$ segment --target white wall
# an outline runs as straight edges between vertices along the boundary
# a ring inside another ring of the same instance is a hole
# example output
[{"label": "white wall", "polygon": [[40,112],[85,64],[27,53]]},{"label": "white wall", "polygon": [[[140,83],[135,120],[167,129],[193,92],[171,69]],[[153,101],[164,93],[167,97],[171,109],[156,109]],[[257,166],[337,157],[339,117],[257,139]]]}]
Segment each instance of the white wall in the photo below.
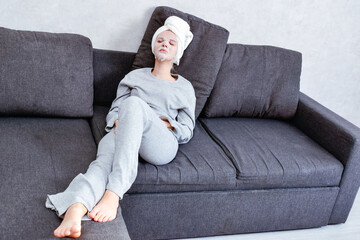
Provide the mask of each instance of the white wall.
[{"label": "white wall", "polygon": [[17,0],[0,0],[0,26],[22,30],[28,30],[77,33],[89,37],[92,41],[95,48],[136,52],[152,12],[156,6],[166,5],[197,16],[211,22],[222,26],[230,31],[229,42],[256,45],[270,45],[297,50],[303,54],[303,67],[301,81],[301,90],[324,105],[356,125],[360,125],[360,1],[356,0],[213,0],[174,0],[170,1],[160,0],[140,0],[136,1],[124,0],[33,0],[29,1]]}]

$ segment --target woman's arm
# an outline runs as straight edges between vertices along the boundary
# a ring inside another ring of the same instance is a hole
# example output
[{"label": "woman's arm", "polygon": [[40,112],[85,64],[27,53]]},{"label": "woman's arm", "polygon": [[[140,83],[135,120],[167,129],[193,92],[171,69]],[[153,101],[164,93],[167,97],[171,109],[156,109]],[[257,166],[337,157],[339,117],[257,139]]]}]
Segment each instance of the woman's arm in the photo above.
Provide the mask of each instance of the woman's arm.
[{"label": "woman's arm", "polygon": [[194,114],[189,114],[189,111],[185,110],[180,110],[177,119],[177,121],[170,121],[171,126],[173,127],[173,131],[178,140],[179,144],[183,144],[189,142],[193,135],[193,130],[195,126],[195,118]]},{"label": "woman's arm", "polygon": [[186,97],[186,107],[183,108],[178,110],[178,114],[175,121],[170,119],[169,120],[170,125],[173,127],[172,131],[174,132],[176,137],[177,137],[179,144],[183,144],[188,142],[192,138],[195,125],[195,112],[196,100],[195,93],[192,87],[191,88],[188,92],[189,92],[189,96]]}]

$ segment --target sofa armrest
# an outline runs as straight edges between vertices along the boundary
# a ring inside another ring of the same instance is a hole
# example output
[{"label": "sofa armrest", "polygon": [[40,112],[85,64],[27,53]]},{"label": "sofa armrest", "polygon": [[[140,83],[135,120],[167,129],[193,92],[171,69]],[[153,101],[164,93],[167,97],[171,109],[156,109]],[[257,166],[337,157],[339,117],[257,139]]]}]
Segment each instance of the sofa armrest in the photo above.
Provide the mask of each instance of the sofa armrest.
[{"label": "sofa armrest", "polygon": [[345,222],[355,199],[360,183],[359,173],[360,171],[360,129],[304,94],[300,93],[298,108],[292,123],[302,131],[319,144],[325,149],[336,157],[344,166],[344,170],[337,199],[331,216],[329,222],[331,224],[341,223]]}]

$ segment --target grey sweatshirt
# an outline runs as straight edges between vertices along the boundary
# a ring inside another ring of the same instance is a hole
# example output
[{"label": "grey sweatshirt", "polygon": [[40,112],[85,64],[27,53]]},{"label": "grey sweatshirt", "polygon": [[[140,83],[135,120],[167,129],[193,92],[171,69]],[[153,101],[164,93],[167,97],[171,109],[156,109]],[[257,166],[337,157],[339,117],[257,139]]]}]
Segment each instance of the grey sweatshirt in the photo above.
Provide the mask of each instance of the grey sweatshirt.
[{"label": "grey sweatshirt", "polygon": [[121,102],[130,96],[137,96],[146,102],[155,112],[161,119],[167,119],[174,128],[172,131],[180,144],[186,143],[192,138],[195,125],[195,107],[196,99],[194,89],[191,83],[183,77],[179,75],[176,81],[169,81],[157,78],[151,74],[152,68],[142,68],[129,72],[120,83],[117,90],[117,95],[111,106],[110,110],[106,118],[107,125],[105,129],[108,133],[110,131],[118,117],[118,112]]}]

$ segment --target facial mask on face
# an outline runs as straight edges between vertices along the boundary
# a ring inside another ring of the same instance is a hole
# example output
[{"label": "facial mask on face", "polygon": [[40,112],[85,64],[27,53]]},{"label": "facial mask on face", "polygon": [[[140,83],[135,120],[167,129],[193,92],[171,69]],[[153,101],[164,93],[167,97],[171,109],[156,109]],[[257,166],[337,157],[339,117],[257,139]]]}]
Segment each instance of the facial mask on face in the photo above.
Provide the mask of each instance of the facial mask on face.
[{"label": "facial mask on face", "polygon": [[170,40],[165,39],[162,37],[161,37],[164,42],[162,42],[160,47],[159,48],[154,54],[156,59],[160,60],[162,62],[166,60],[172,60],[172,58],[170,56],[171,48],[173,47],[171,43],[170,45],[170,41],[174,41],[170,39]]},{"label": "facial mask on face", "polygon": [[155,56],[155,58],[161,61],[162,62],[166,60],[167,58],[167,53],[161,52],[160,53],[160,49]]}]

